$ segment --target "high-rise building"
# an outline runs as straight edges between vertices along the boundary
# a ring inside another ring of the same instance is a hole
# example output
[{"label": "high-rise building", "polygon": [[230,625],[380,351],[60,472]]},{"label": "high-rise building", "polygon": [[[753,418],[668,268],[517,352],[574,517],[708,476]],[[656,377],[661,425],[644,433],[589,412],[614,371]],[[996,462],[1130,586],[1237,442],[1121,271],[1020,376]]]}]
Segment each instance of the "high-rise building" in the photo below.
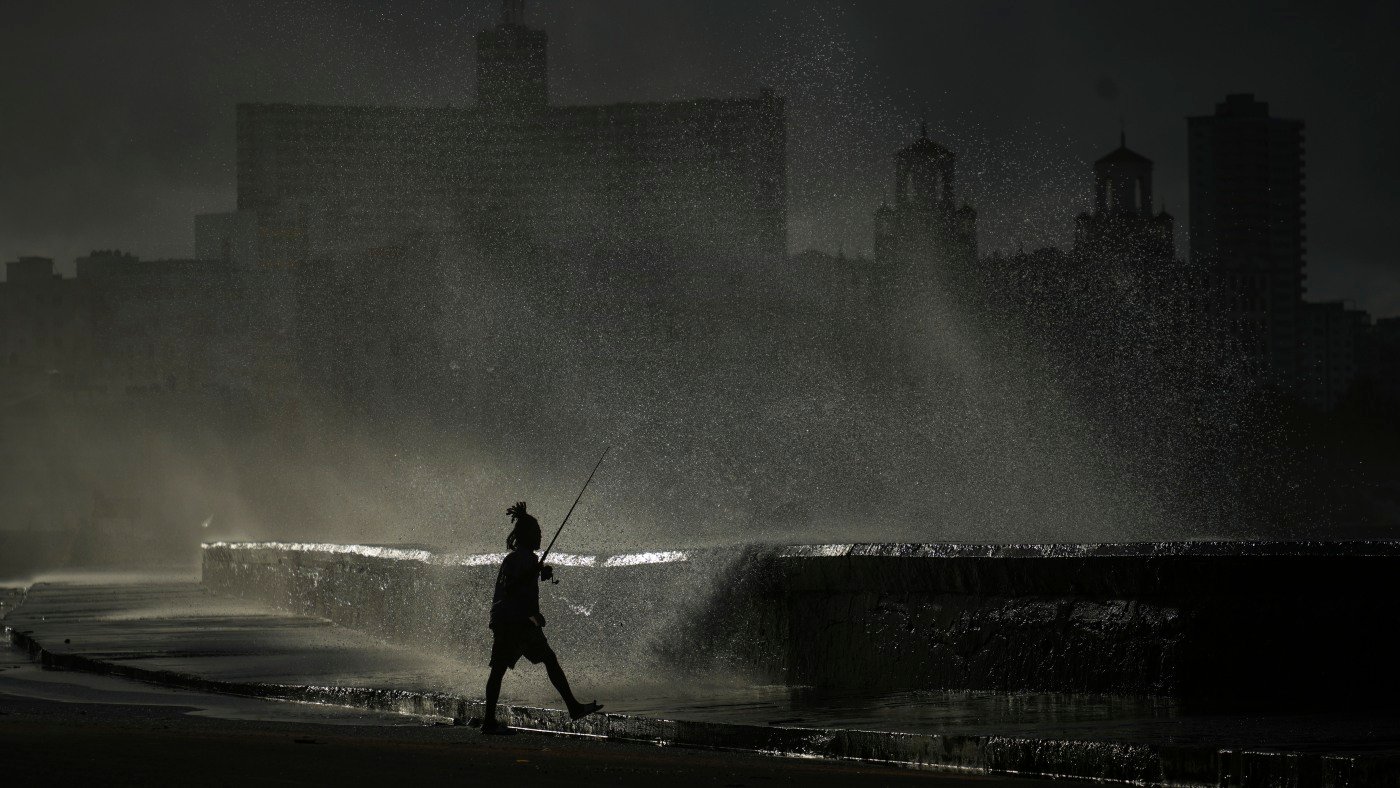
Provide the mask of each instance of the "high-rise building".
[{"label": "high-rise building", "polygon": [[958,204],[955,154],[929,138],[927,128],[924,124],[917,139],[899,150],[894,157],[894,183],[893,204],[886,202],[875,212],[874,261],[900,286],[931,283],[956,287],[970,283],[977,262],[976,211],[965,202]]},{"label": "high-rise building", "polygon": [[1233,94],[1216,106],[1214,114],[1188,118],[1191,259],[1211,277],[1213,312],[1227,330],[1241,354],[1262,381],[1285,390],[1296,390],[1299,378],[1299,337],[1305,276],[1304,122],[1271,117],[1267,103],[1255,100],[1253,94]]},{"label": "high-rise building", "polygon": [[[526,25],[520,0],[505,0],[500,23],[477,37],[478,105],[474,107],[393,107],[243,104],[237,110],[237,209],[257,216],[252,264],[266,268],[294,267],[303,261],[401,245],[444,234],[506,236],[529,246],[612,261],[728,258],[752,261],[786,256],[786,129],[784,100],[765,90],[755,97],[585,106],[555,106],[548,103],[547,35]],[[238,249],[246,245],[228,238],[196,239],[205,250]],[[204,220],[207,232],[231,231],[239,222]]]}]

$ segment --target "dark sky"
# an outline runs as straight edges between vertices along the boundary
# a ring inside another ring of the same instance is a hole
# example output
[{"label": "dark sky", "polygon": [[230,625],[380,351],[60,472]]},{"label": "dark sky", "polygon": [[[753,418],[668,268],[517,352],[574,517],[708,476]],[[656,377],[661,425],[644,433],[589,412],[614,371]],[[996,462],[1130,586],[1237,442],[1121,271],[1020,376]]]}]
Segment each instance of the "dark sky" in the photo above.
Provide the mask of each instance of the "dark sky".
[{"label": "dark sky", "polygon": [[[925,117],[937,137],[959,153],[962,191],[979,211],[983,251],[1068,242],[1073,215],[1088,202],[1090,162],[1115,146],[1121,116],[1131,146],[1157,162],[1157,198],[1186,225],[1185,115],[1206,114],[1228,92],[1253,92],[1280,114],[1307,122],[1311,298],[1348,298],[1382,316],[1400,314],[1400,259],[1391,238],[1400,208],[1394,34],[1400,27],[1400,3],[872,2],[865,0],[533,0],[528,16],[552,34],[552,92],[558,103],[584,103],[748,94],[770,85],[790,98],[791,234],[793,249],[869,250],[870,213],[890,187],[889,156]],[[64,268],[89,249],[119,247],[149,258],[192,254],[192,215],[233,206],[234,103],[241,101],[465,105],[473,94],[472,34],[497,15],[496,0],[349,3],[324,0],[81,2],[2,0],[0,24],[0,258],[32,253],[56,257]]]}]

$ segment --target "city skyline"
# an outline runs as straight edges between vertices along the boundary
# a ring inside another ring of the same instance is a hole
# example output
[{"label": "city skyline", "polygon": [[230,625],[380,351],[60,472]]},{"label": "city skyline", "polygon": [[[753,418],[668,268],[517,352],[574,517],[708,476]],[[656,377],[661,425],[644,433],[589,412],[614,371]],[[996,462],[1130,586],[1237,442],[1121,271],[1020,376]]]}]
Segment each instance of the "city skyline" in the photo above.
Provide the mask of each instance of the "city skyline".
[{"label": "city skyline", "polygon": [[352,785],[411,772],[510,783],[885,785],[902,780],[1026,787],[1058,779],[1168,786],[1400,784],[1390,590],[1400,554],[1400,274],[1388,216],[1400,209],[1394,36],[1400,3],[1275,0],[233,0],[70,1],[5,4],[0,13],[0,611],[12,654],[0,667],[0,730],[19,742],[5,773],[85,784],[226,781]]},{"label": "city skyline", "polygon": [[[1133,65],[1162,66],[1139,30],[1181,28],[1182,22],[1162,14],[1086,6],[1070,36],[1067,19],[1032,10],[1006,31],[1000,59],[979,70],[941,70],[969,46],[959,35],[922,55],[911,36],[941,29],[928,9],[858,9],[851,5],[774,3],[749,13],[735,7],[678,6],[665,14],[621,5],[535,2],[528,19],[552,34],[551,92],[557,104],[660,99],[686,95],[742,96],[767,83],[790,101],[790,250],[870,252],[871,207],[888,198],[888,161],[925,117],[934,136],[959,154],[962,189],[979,212],[979,241],[984,253],[1069,243],[1076,214],[1088,207],[1093,161],[1114,147],[1123,117],[1130,146],[1157,162],[1159,205],[1179,217],[1186,215],[1186,116],[1206,112],[1228,92],[1252,91],[1279,115],[1308,123],[1309,293],[1311,300],[1349,298],[1379,317],[1400,313],[1400,290],[1383,228],[1349,205],[1360,201],[1382,212],[1397,199],[1383,187],[1395,156],[1365,137],[1380,138],[1392,113],[1380,88],[1326,78],[1343,66],[1379,76],[1378,46],[1356,46],[1344,57],[1316,45],[1245,67],[1229,62],[1250,58],[1256,44],[1278,50],[1307,26],[1361,26],[1387,10],[1354,5],[1301,19],[1278,7],[1224,10],[1198,33],[1207,42],[1232,33],[1241,39],[1231,53],[1179,58],[1174,88],[1149,99],[1163,78]],[[458,7],[425,2],[409,13],[384,14],[368,6],[342,12],[312,3],[293,4],[275,17],[236,20],[177,9],[166,23],[88,15],[66,34],[40,10],[10,29],[23,32],[10,55],[30,69],[44,64],[24,52],[55,37],[85,43],[61,64],[51,63],[49,91],[17,90],[20,115],[36,122],[10,126],[8,145],[32,150],[3,188],[0,253],[52,255],[68,273],[75,257],[95,248],[121,247],[147,258],[190,256],[193,215],[232,208],[232,105],[239,100],[422,105],[469,104],[474,85],[470,38],[499,11],[494,1]],[[283,30],[291,20],[360,57],[340,59],[274,35],[266,44],[250,40],[255,31]],[[1072,66],[1047,62],[1042,74],[1017,70],[1092,28],[1098,51],[1075,50]],[[942,20],[976,33],[995,27],[994,12],[941,5]],[[1370,112],[1340,118],[1326,110],[1358,90],[1373,96]],[[150,55],[143,44],[178,24],[189,30]],[[128,58],[99,74],[93,62],[122,49]],[[1310,79],[1289,81],[1302,60],[1313,64]],[[205,39],[217,21],[229,25],[226,40]],[[764,48],[755,40],[778,26],[786,32]],[[68,123],[41,136],[42,119]],[[106,23],[118,30],[105,38],[89,28]],[[1183,222],[1177,226],[1179,255],[1186,249]],[[1241,34],[1240,25],[1252,19],[1254,35]],[[77,105],[84,98],[92,109],[84,119]],[[702,50],[713,70],[690,56]],[[53,109],[38,115],[40,97]]]}]

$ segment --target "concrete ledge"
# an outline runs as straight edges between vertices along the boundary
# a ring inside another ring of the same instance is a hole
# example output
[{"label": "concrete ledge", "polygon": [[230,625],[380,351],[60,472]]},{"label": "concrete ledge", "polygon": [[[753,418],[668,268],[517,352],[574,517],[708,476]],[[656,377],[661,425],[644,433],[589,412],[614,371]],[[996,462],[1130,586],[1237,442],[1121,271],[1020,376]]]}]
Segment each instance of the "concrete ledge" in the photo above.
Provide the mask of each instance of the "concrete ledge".
[{"label": "concrete ledge", "polygon": [[1374,540],[1327,541],[1319,540],[1264,541],[1220,540],[1150,542],[1002,544],[978,543],[856,543],[788,546],[778,549],[781,557],[806,558],[829,558],[853,556],[915,558],[1027,558],[1188,557],[1295,556],[1328,557],[1343,556],[1400,557],[1400,541]]},{"label": "concrete ledge", "polygon": [[[570,664],[595,673],[615,672],[620,664],[639,674],[682,663],[691,668],[723,667],[727,672],[752,676],[758,683],[780,683],[785,662],[761,633],[772,607],[764,596],[726,610],[722,621],[713,620],[715,589],[731,586],[754,565],[771,566],[766,547],[598,555],[555,554],[549,558],[561,583],[541,588],[541,606],[549,622],[550,639],[569,644]],[[495,577],[502,554],[466,555],[439,552],[417,546],[345,545],[260,542],[204,544],[203,584],[214,593],[256,602],[293,613],[314,616],[402,643],[426,648],[484,665],[490,640],[486,628]],[[729,648],[730,643],[756,644],[765,651],[754,653]],[[695,631],[696,622],[704,622],[705,634]]]},{"label": "concrete ledge", "polygon": [[[1352,706],[1400,701],[1400,676],[1389,634],[1400,622],[1400,614],[1391,603],[1393,579],[1400,571],[1400,542],[1168,542],[1078,545],[850,544],[673,551],[625,555],[560,555],[562,584],[541,595],[552,630],[574,645],[571,652],[601,668],[620,660],[637,668],[720,668],[758,682],[878,691],[976,689],[1170,696],[1214,702],[1270,703],[1284,686],[1289,704]],[[210,589],[379,634],[391,640],[432,647],[478,642],[499,555],[454,555],[416,546],[215,543],[204,546],[204,582]]]},{"label": "concrete ledge", "polygon": [[0,621],[3,621],[7,616],[11,612],[21,603],[24,595],[25,589],[20,587],[0,587]]}]

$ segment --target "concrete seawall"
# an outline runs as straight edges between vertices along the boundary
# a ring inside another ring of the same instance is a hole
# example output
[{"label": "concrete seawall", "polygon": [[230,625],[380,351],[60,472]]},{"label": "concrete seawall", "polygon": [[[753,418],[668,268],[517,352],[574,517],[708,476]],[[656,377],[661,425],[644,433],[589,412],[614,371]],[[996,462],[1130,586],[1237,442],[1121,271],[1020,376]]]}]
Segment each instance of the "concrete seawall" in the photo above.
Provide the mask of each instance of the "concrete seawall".
[{"label": "concrete seawall", "polygon": [[[486,664],[490,639],[486,629],[493,585],[502,554],[466,555],[439,553],[422,547],[261,543],[207,544],[203,550],[203,583],[219,594],[261,602],[287,611],[319,617],[399,642],[425,646],[475,663]],[[566,643],[569,664],[596,673],[654,670],[663,667],[711,668],[717,660],[728,670],[754,670],[759,681],[781,680],[781,654],[732,648],[737,637],[714,637],[698,642],[691,621],[713,621],[715,591],[752,564],[771,565],[752,550],[678,551],[617,555],[551,555],[550,562],[561,582],[541,589],[541,603],[551,640]],[[766,598],[724,617],[724,625],[768,628],[763,615],[773,607]],[[750,634],[744,640],[774,649],[779,641]]]},{"label": "concrete seawall", "polygon": [[[555,560],[562,582],[541,595],[551,631],[571,642],[570,658],[608,667],[724,668],[763,681],[853,689],[991,689],[1163,695],[1217,702],[1340,704],[1393,701],[1400,693],[1390,633],[1398,622],[1391,587],[1400,567],[1400,547],[1390,543],[1252,543],[1198,542],[1100,545],[822,545],[595,556],[561,555]],[[260,543],[215,543],[204,547],[204,582],[211,590],[317,616],[387,637],[485,658],[482,628],[499,555],[451,555],[424,548]]]}]

